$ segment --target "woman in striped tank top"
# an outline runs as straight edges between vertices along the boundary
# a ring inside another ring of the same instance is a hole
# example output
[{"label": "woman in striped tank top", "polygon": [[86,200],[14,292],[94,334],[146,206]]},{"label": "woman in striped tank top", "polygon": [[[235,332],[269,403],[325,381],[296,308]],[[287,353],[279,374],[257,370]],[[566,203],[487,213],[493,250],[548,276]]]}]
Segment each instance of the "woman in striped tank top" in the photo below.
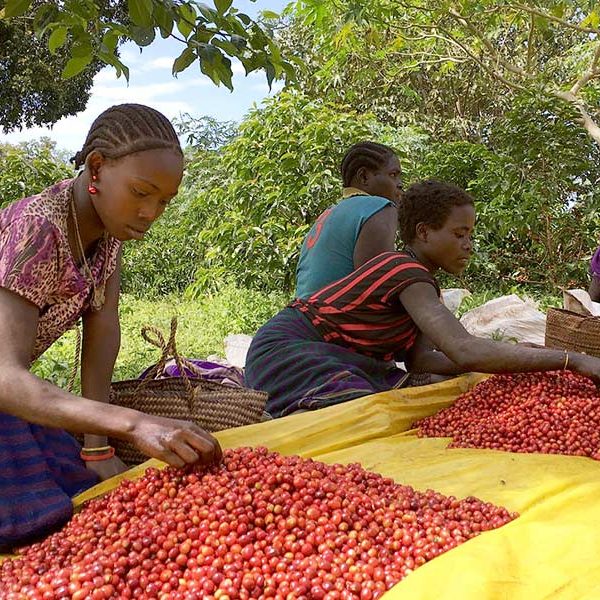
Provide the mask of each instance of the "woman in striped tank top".
[{"label": "woman in striped tank top", "polygon": [[267,410],[276,418],[301,410],[315,409],[403,386],[408,375],[396,366],[396,362],[405,362],[410,372],[450,375],[473,371],[489,373],[554,370],[568,368],[600,380],[600,359],[577,353],[498,342],[471,336],[440,300],[440,289],[434,276],[439,269],[457,275],[466,268],[472,252],[472,235],[475,223],[474,201],[466,192],[450,184],[431,180],[414,184],[405,192],[399,207],[399,229],[406,248],[401,252],[385,252],[371,259],[347,276],[328,285],[304,299],[298,298],[259,330],[249,349],[246,365],[247,386],[269,392]]}]

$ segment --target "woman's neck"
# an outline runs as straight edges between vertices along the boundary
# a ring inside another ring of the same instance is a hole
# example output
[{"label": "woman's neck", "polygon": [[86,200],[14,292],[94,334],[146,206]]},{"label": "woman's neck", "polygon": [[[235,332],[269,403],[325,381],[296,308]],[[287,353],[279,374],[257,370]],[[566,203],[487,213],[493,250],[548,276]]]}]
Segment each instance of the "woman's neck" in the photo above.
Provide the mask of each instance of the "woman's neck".
[{"label": "woman's neck", "polygon": [[432,273],[434,273],[438,270],[438,266],[431,261],[427,256],[422,247],[418,244],[412,243],[414,244],[406,244],[405,247],[407,253],[420,262]]},{"label": "woman's neck", "polygon": [[77,223],[82,245],[86,254],[105,233],[105,229],[103,224],[94,207],[87,189],[88,184],[87,182],[88,178],[85,172],[76,177],[73,187],[73,194]]}]

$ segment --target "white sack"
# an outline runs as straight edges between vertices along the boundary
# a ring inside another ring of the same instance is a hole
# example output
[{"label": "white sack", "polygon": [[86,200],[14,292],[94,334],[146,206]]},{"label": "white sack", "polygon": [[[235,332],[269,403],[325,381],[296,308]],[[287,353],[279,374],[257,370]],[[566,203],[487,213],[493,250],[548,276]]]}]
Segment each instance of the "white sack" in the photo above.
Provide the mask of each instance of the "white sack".
[{"label": "white sack", "polygon": [[228,362],[232,365],[237,367],[244,368],[246,360],[247,353],[253,337],[243,334],[231,334],[226,337],[224,341],[225,349],[225,354]]},{"label": "white sack", "polygon": [[563,290],[563,307],[567,310],[586,316],[600,316],[600,303],[594,302],[591,299],[588,292],[582,289]]},{"label": "white sack", "polygon": [[464,298],[465,298],[471,295],[469,291],[465,289],[459,288],[449,288],[447,289],[442,289],[442,300],[444,304],[449,310],[455,314],[458,310]]},{"label": "white sack", "polygon": [[537,304],[530,299],[523,300],[515,294],[494,299],[466,313],[460,320],[463,325],[471,334],[482,337],[532,343],[544,345],[546,319],[546,315],[537,309]]}]

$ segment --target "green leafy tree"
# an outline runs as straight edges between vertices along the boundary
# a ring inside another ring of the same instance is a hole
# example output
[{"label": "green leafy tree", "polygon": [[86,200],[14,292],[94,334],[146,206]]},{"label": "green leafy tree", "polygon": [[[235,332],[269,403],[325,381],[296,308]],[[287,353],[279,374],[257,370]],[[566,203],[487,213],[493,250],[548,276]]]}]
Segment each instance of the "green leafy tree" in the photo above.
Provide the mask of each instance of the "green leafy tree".
[{"label": "green leafy tree", "polygon": [[56,150],[56,144],[47,138],[43,138],[39,140],[13,145],[6,144],[0,145],[0,209],[18,199],[37,193],[56,182],[73,176],[73,170],[67,163],[64,156]]},{"label": "green leafy tree", "polygon": [[202,71],[217,85],[222,84],[232,90],[232,58],[240,60],[247,73],[263,69],[270,85],[274,79],[290,79],[293,75],[293,65],[285,60],[273,40],[270,30],[232,6],[232,0],[213,0],[214,8],[202,2],[166,0],[128,0],[126,4],[127,11],[121,15],[107,13],[107,8],[122,8],[125,2],[77,0],[35,3],[31,0],[6,0],[0,9],[0,17],[4,19],[32,21],[37,36],[47,35],[48,50],[54,54],[65,47],[70,57],[62,71],[63,78],[68,79],[82,72],[95,61],[113,65],[118,75],[128,76],[128,67],[120,60],[118,48],[123,41],[132,41],[141,48],[150,45],[158,34],[165,38],[174,38],[181,43],[182,51],[174,61],[172,69],[174,76],[196,62]]},{"label": "green leafy tree", "polygon": [[[471,0],[460,2],[427,0],[417,3],[400,0],[374,0],[370,2],[347,0],[325,3],[318,0],[297,0],[289,10],[293,23],[290,34],[283,34],[284,44],[289,50],[296,45],[308,64],[301,78],[301,87],[311,96],[322,94],[333,101],[344,102],[361,111],[370,110],[387,123],[400,123],[410,119],[426,124],[429,130],[450,130],[450,135],[470,139],[484,137],[490,120],[502,115],[516,95],[527,93],[559,99],[578,110],[580,123],[595,142],[600,142],[600,130],[597,125],[600,69],[600,15],[594,2],[556,0],[537,2]],[[291,35],[291,43],[285,43],[286,35]]]},{"label": "green leafy tree", "polygon": [[375,139],[395,147],[402,158],[412,161],[425,142],[424,136],[411,128],[390,128],[382,125],[371,115],[359,115],[343,106],[308,99],[303,94],[285,92],[267,100],[261,108],[253,108],[240,127],[240,135],[223,149],[220,162],[221,184],[200,193],[194,203],[195,219],[200,224],[198,237],[200,251],[197,276],[192,292],[200,294],[220,280],[232,277],[240,285],[257,289],[291,291],[294,284],[297,258],[305,234],[322,210],[338,200],[341,193],[339,166],[343,154],[351,144],[363,139]]},{"label": "green leafy tree", "polygon": [[523,95],[515,98],[513,107],[489,133],[489,146],[464,141],[435,144],[418,167],[419,175],[453,181],[473,194],[477,203],[476,253],[464,280],[472,290],[524,284],[546,291],[556,290],[558,286],[585,286],[591,251],[597,243],[600,220],[600,149],[579,125],[577,112],[570,106],[556,99]]},{"label": "green leafy tree", "polygon": [[220,121],[208,115],[197,117],[192,116],[187,112],[172,120],[178,135],[185,137],[189,148],[196,150],[216,150],[230,142],[235,138],[238,132],[238,123],[234,121]]},{"label": "green leafy tree", "polygon": [[62,48],[51,54],[48,48],[48,33],[39,38],[35,36],[33,22],[25,19],[14,19],[9,22],[0,19],[0,128],[7,132],[17,128],[48,125],[54,123],[64,116],[75,114],[85,109],[93,82],[93,77],[104,65],[99,61],[93,61],[78,75],[68,80],[62,79],[61,74],[69,58],[67,52]]}]

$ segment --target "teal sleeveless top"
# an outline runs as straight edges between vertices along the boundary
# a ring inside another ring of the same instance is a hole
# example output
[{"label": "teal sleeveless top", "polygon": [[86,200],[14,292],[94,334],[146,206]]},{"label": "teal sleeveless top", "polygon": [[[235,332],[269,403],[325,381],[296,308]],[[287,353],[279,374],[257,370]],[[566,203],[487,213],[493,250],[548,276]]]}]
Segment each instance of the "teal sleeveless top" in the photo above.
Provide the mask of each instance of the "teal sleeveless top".
[{"label": "teal sleeveless top", "polygon": [[327,285],[349,274],[354,270],[353,255],[357,239],[364,223],[372,216],[387,206],[395,206],[390,200],[379,196],[353,195],[324,211],[314,224],[304,240],[301,251],[296,273],[296,286],[295,297],[305,299]]}]

